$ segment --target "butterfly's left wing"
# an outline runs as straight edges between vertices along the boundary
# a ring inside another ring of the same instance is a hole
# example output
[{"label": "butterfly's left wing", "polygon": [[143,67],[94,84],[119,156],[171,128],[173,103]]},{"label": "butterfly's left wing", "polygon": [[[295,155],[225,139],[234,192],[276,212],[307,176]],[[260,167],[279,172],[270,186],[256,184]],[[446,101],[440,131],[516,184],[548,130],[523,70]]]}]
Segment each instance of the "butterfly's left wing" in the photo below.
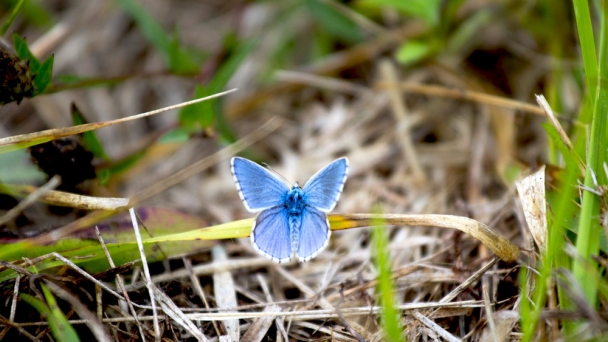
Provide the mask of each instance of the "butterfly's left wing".
[{"label": "butterfly's left wing", "polygon": [[312,259],[327,247],[331,233],[328,220],[326,214],[308,205],[302,212],[302,221],[300,231],[300,236],[297,253],[298,258],[300,262],[306,262]]},{"label": "butterfly's left wing", "polygon": [[309,179],[303,189],[307,197],[307,204],[323,212],[330,212],[335,206],[343,189],[344,183],[347,177],[348,169],[348,159],[344,157],[336,160],[319,171]]},{"label": "butterfly's left wing", "polygon": [[258,164],[244,158],[236,157],[231,158],[231,168],[238,192],[247,210],[251,212],[258,212],[262,210],[284,204],[284,196],[289,190],[286,184],[278,177]]},{"label": "butterfly's left wing", "polygon": [[256,250],[266,257],[278,263],[289,261],[292,253],[290,239],[290,231],[288,219],[288,211],[282,206],[270,208],[261,212],[256,219],[250,237],[252,244]]}]

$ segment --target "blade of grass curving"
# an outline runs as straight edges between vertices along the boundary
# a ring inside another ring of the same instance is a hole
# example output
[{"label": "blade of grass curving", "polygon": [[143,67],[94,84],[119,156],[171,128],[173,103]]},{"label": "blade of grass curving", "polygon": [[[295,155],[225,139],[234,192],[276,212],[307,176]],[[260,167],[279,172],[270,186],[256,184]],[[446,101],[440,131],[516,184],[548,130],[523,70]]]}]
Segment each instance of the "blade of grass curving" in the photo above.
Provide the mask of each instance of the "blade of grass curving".
[{"label": "blade of grass curving", "polygon": [[[482,223],[469,218],[446,215],[407,215],[385,214],[331,214],[329,218],[332,230],[336,230],[389,225],[429,226],[458,229],[476,238],[493,251],[502,259],[506,261],[515,261],[519,255],[519,249],[509,241],[496,233]],[[108,267],[103,251],[96,241],[79,239],[64,239],[56,241],[49,245],[43,245],[35,239],[1,245],[0,252],[0,260],[16,260],[24,257],[33,258],[53,252],[58,252],[85,268],[95,272],[101,272]],[[157,252],[156,243],[182,242],[182,253],[184,241],[208,241],[248,237],[253,223],[253,219],[247,219],[173,234],[169,234],[142,240],[150,249],[146,252],[149,260],[157,261],[180,252],[179,248],[175,249],[171,245],[162,248],[168,255]],[[119,239],[123,242],[106,244],[108,249],[118,264],[129,262],[137,259],[137,250],[134,242],[117,236],[113,239]],[[48,269],[62,264],[55,261],[49,261],[42,264],[37,264],[38,269]],[[5,271],[0,274],[0,280],[14,277],[14,272]],[[58,236],[49,236],[45,236],[41,241],[48,243]],[[89,220],[87,228],[95,224]]]},{"label": "blade of grass curving", "polygon": [[62,311],[61,311],[55,298],[45,285],[41,283],[40,285],[48,305],[49,309],[49,315],[47,318],[48,321],[54,336],[60,341],[72,342],[80,341],[78,335],[74,329],[69,323]]},{"label": "blade of grass curving", "polygon": [[[465,217],[446,215],[427,215],[373,214],[353,214],[328,214],[331,230],[339,230],[366,227],[373,227],[378,220],[382,220],[383,224],[393,225],[422,226],[457,229],[471,235],[493,251],[497,256],[506,261],[516,261],[520,253],[519,248],[481,222]],[[254,219],[246,219],[177,234],[167,235],[156,238],[144,240],[144,243],[153,243],[166,241],[205,240],[235,238],[240,238],[249,236]]]},{"label": "blade of grass curving", "polygon": [[128,117],[115,120],[86,124],[81,125],[41,131],[33,133],[9,137],[0,139],[0,154],[29,147],[60,138],[68,136],[82,133],[101,128],[142,118],[153,115],[173,109],[178,108],[219,97],[230,93],[237,90],[233,89],[202,98],[189,101],[183,103]]},{"label": "blade of grass curving", "polygon": [[25,294],[20,294],[20,298],[32,306],[43,316],[45,316],[51,330],[53,336],[59,341],[75,342],[79,340],[78,335],[74,329],[69,323],[62,311],[60,310],[54,297],[44,284],[40,284],[41,287],[48,305],[35,297]]},{"label": "blade of grass curving", "polygon": [[381,322],[383,330],[384,340],[391,342],[402,341],[402,329],[400,321],[401,319],[400,315],[396,308],[397,302],[394,296],[395,288],[391,274],[392,270],[389,246],[389,240],[385,222],[379,215],[372,220],[373,229],[372,230],[372,247],[373,261],[378,273],[378,282],[376,288],[379,303],[382,309],[381,316]]}]

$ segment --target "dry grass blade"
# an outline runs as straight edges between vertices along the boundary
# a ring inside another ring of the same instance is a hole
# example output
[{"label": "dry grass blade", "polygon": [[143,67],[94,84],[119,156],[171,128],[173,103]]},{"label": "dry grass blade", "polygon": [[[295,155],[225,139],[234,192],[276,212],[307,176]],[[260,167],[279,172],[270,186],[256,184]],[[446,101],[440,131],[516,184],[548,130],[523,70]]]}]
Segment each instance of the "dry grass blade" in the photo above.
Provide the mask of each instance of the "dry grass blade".
[{"label": "dry grass blade", "polygon": [[[273,261],[262,257],[257,258],[234,258],[221,263],[220,261],[207,264],[202,264],[192,267],[192,273],[197,276],[204,276],[214,274],[214,273],[223,271],[228,272],[244,268],[255,268],[273,265]],[[152,276],[152,283],[158,283],[177,279],[186,278],[190,276],[190,272],[186,269],[180,269],[174,271]],[[128,290],[131,291],[142,287],[144,284],[140,282],[126,286]]]},{"label": "dry grass blade", "polygon": [[349,82],[336,78],[314,75],[312,74],[294,71],[280,70],[275,73],[275,77],[278,81],[294,83],[305,85],[307,86],[320,88],[353,95],[361,96],[372,91],[371,89],[351,82]]},{"label": "dry grass blade", "polygon": [[[247,331],[242,337],[241,341],[253,342],[257,342],[262,341],[263,338],[266,337],[268,329],[269,329],[275,319],[275,315],[266,315],[259,318],[253,322]],[[264,310],[264,313],[276,313],[282,310],[279,306],[271,305]]]},{"label": "dry grass blade", "polygon": [[472,236],[489,248],[504,261],[515,261],[519,257],[520,251],[518,247],[502,236],[491,229],[486,225],[476,220],[467,217],[448,215],[410,215],[388,214],[375,215],[373,214],[334,214],[329,216],[332,230],[338,230],[370,226],[375,218],[381,219],[385,221],[387,225],[396,225],[421,226],[447,228],[457,229]]},{"label": "dry grass blade", "polygon": [[108,121],[95,123],[91,123],[75,126],[47,130],[33,133],[14,136],[0,139],[0,153],[4,153],[24,148],[57,139],[90,131],[101,128],[135,120],[170,110],[183,107],[192,104],[223,96],[237,90],[232,88],[231,90],[223,92],[206,97],[163,108],[148,112],[139,114],[124,118]]},{"label": "dry grass blade", "polygon": [[16,217],[26,208],[33,203],[60,184],[60,177],[56,175],[49,180],[45,185],[37,189],[30,194],[16,206],[11,209],[4,215],[0,219],[0,225],[3,225],[8,222],[12,220]]},{"label": "dry grass blade", "polygon": [[163,312],[179,325],[188,331],[191,335],[195,337],[198,341],[209,342],[209,341],[203,334],[195,324],[184,314],[180,308],[176,306],[173,302],[166,294],[161,291],[153,284],[151,286],[153,290],[155,296],[155,300],[159,303]]},{"label": "dry grass blade", "polygon": [[[230,272],[225,270],[219,271],[219,270],[213,274],[213,282],[215,298],[217,306],[220,309],[232,308],[237,306],[237,299],[234,285],[234,281]],[[240,332],[239,321],[238,320],[227,320],[222,322],[226,328],[229,338],[233,341],[240,341]],[[226,251],[220,246],[214,246],[212,250],[212,255],[215,262],[225,262],[229,261]]]},{"label": "dry grass blade", "polygon": [[[504,261],[516,261],[520,254],[520,249],[508,240],[481,222],[467,217],[448,215],[434,215],[430,214],[420,215],[383,214],[377,215],[373,214],[354,213],[350,214],[328,214],[331,230],[341,230],[372,226],[375,217],[384,220],[388,225],[407,226],[422,226],[457,229],[472,236],[489,248]],[[247,219],[181,233],[146,239],[144,243],[152,243],[172,241],[229,239],[234,238],[248,237],[254,219]]]},{"label": "dry grass blade", "polygon": [[152,309],[154,317],[155,339],[161,341],[160,330],[158,323],[158,317],[155,302],[159,303],[163,312],[174,321],[185,329],[199,341],[205,342],[209,341],[195,325],[184,314],[173,302],[166,294],[161,291],[152,283],[143,245],[139,231],[139,227],[135,212],[132,207],[129,210],[134,228],[138,246],[140,252],[146,285],[149,292],[152,305]]},{"label": "dry grass blade", "polygon": [[495,324],[494,332],[487,328],[483,331],[479,340],[480,341],[490,341],[494,336],[503,337],[502,339],[498,339],[497,341],[508,341],[509,334],[511,335],[513,328],[518,322],[520,318],[519,313],[515,311],[510,311],[504,310],[493,313],[492,318]]},{"label": "dry grass blade", "polygon": [[[48,190],[37,197],[38,201],[51,205],[68,207],[87,210],[115,210],[128,205],[129,199],[125,198],[94,197],[53,190]],[[0,184],[0,192],[17,197],[25,197],[36,192],[39,188],[33,186],[27,185]]]},{"label": "dry grass blade", "polygon": [[557,119],[551,108],[544,95],[536,95],[536,99],[538,103],[541,107],[543,109],[544,113],[549,120],[553,126],[558,132],[563,142],[568,148],[570,151],[574,151],[574,147],[570,139],[565,131]]},{"label": "dry grass blade", "polygon": [[[51,258],[55,258],[63,263],[72,269],[77,272],[90,281],[94,283],[117,298],[121,300],[125,300],[122,296],[112,289],[105,284],[96,279],[91,275],[75,264],[68,259],[57,253],[54,252],[32,260],[31,261],[32,264]],[[150,309],[152,307],[144,305],[135,304],[133,305],[137,307],[146,309]],[[28,270],[26,274],[31,275],[31,274]]]},{"label": "dry grass blade", "polygon": [[493,341],[496,342],[504,341],[506,336],[499,336],[497,329],[497,325],[494,319],[489,287],[490,287],[488,283],[489,281],[488,277],[483,277],[482,280],[483,284],[482,285],[482,296],[484,304],[485,313],[486,319],[488,323],[488,328],[486,329],[489,333]]},{"label": "dry grass blade", "polygon": [[528,113],[538,115],[544,115],[544,111],[540,108],[534,105],[506,98],[479,92],[473,91],[466,89],[455,89],[437,85],[420,84],[411,82],[403,82],[396,84],[382,81],[375,84],[375,89],[386,89],[397,86],[404,92],[416,93],[444,97],[474,101],[488,105],[497,106],[518,110]]},{"label": "dry grass blade", "polygon": [[[387,88],[390,99],[392,110],[396,124],[395,127],[395,134],[399,140],[404,158],[414,177],[414,180],[423,184],[426,182],[426,177],[418,158],[417,154],[413,146],[411,135],[412,119],[408,112],[402,95],[397,86]],[[398,84],[397,76],[398,72],[390,60],[386,59],[382,59],[379,63],[380,74],[382,75],[382,79],[386,80],[390,84]]]},{"label": "dry grass blade", "polygon": [[[185,314],[185,317],[193,321],[220,321],[228,319],[248,319],[279,316],[292,318],[294,321],[321,320],[339,318],[339,316],[335,309],[329,310],[308,310],[286,311],[276,304],[272,303],[268,305],[280,307],[275,311],[265,310],[261,312],[233,312],[211,313],[191,313]],[[470,309],[483,307],[483,303],[476,301],[460,301],[462,302],[444,303],[436,303],[432,302],[428,303],[405,304],[396,307],[406,313],[422,310],[438,308],[466,308]],[[367,316],[380,313],[381,309],[379,306],[354,307],[341,309],[341,313],[346,317]],[[112,323],[131,322],[135,321],[135,317],[115,317],[111,318],[104,318],[101,322],[108,323]],[[48,322],[29,322],[27,323],[21,323],[21,326],[47,326]],[[136,318],[141,321],[153,321],[155,316],[140,316]],[[69,320],[69,324],[87,324],[86,320],[78,319],[80,320]],[[581,317],[572,313],[567,313],[566,316],[571,317]],[[165,315],[158,315],[155,319],[166,319]]]},{"label": "dry grass blade", "polygon": [[[143,342],[145,340],[145,336],[144,329],[142,325],[137,318],[137,314],[127,292],[122,276],[118,273],[115,277],[117,285],[122,292],[130,312],[132,315],[138,328],[141,337]],[[100,233],[99,228],[95,225],[95,231],[98,238],[111,268],[116,268],[115,264],[106,246],[103,238]]]},{"label": "dry grass blade", "polygon": [[486,272],[498,262],[498,258],[494,258],[481,268],[465,281],[461,283],[461,284],[440,300],[440,303],[447,303],[451,301],[459,295],[465,289],[470,286],[475,282],[479,280]]},{"label": "dry grass blade", "polygon": [[545,166],[542,166],[539,170],[528,176],[516,182],[516,185],[522,205],[525,218],[529,229],[541,253],[546,250],[548,233],[546,214],[545,185]]},{"label": "dry grass blade", "polygon": [[26,330],[24,329],[22,325],[5,319],[5,318],[0,316],[0,324],[4,325],[5,326],[5,330],[9,328],[9,327],[13,327],[17,329],[19,333],[33,341],[37,342],[41,340],[35,336],[31,334]]},{"label": "dry grass blade", "polygon": [[144,272],[144,280],[149,293],[152,310],[154,318],[154,337],[157,342],[161,340],[160,329],[159,325],[155,299],[156,299],[155,290],[156,289],[154,285],[150,279],[150,274],[147,261],[140,234],[139,229],[138,221],[134,210],[130,207],[129,211],[131,218],[138,247],[140,254],[141,259]]},{"label": "dry grass blade", "polygon": [[451,342],[460,342],[461,340],[455,337],[447,331],[427,317],[417,311],[413,313],[414,317],[428,328],[444,339]]}]

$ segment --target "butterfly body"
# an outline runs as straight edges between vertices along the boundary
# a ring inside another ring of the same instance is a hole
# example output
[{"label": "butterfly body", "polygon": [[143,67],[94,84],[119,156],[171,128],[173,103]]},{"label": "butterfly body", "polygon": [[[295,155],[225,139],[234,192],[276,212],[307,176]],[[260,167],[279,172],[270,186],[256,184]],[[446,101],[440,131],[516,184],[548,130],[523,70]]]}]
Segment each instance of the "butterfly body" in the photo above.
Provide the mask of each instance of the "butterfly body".
[{"label": "butterfly body", "polygon": [[243,158],[235,157],[231,161],[233,175],[241,198],[246,208],[252,212],[260,212],[254,223],[251,235],[252,244],[257,251],[268,258],[279,263],[291,260],[295,256],[301,261],[308,261],[327,247],[330,235],[329,224],[326,213],[332,210],[340,196],[348,171],[348,161],[345,157],[338,159],[312,176],[303,188],[297,183],[290,188],[277,176],[255,163]]}]

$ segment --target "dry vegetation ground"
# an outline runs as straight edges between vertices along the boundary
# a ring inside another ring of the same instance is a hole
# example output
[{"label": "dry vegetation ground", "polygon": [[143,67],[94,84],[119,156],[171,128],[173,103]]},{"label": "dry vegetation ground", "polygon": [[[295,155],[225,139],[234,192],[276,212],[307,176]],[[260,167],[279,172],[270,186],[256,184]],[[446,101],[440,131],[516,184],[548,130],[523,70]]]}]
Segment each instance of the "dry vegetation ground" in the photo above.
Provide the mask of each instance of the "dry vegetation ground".
[{"label": "dry vegetation ground", "polygon": [[[55,52],[54,75],[71,74],[124,79],[110,86],[66,90],[0,108],[1,135],[6,136],[71,125],[68,106],[74,101],[90,121],[106,121],[190,100],[196,81],[205,82],[215,70],[225,32],[234,30],[239,39],[258,38],[260,43],[225,88],[240,88],[223,101],[228,124],[240,138],[276,115],[284,118],[281,127],[248,149],[250,155],[263,159],[288,180],[303,182],[316,171],[339,156],[349,157],[351,170],[336,213],[368,213],[379,203],[384,213],[411,214],[447,214],[471,217],[486,224],[523,249],[533,250],[525,231],[526,225],[509,172],[516,165],[534,168],[544,160],[545,143],[540,111],[511,104],[496,106],[463,90],[495,95],[531,103],[548,71],[541,55],[532,53],[530,37],[503,21],[480,33],[460,51],[405,70],[391,57],[399,42],[420,34],[419,23],[387,16],[386,23],[358,44],[339,48],[325,59],[288,61],[287,70],[265,75],[284,34],[298,36],[296,51],[311,49],[313,35],[300,34],[312,29],[312,20],[295,14],[278,23],[275,15],[292,3],[221,1],[146,1],[141,3],[166,29],[178,25],[181,42],[208,52],[212,58],[197,78],[167,74],[161,57],[152,49],[130,17],[109,1],[52,1],[45,5],[55,17],[56,25],[46,32],[17,21],[14,25],[40,57]],[[333,232],[329,248],[307,264],[277,265],[256,254],[248,239],[220,240],[213,248],[150,265],[153,281],[211,341],[224,335],[245,340],[285,341],[290,340],[382,340],[375,290],[376,269],[371,260],[370,231],[364,228]],[[403,321],[409,341],[440,340],[446,332],[456,339],[486,341],[493,334],[504,340],[518,340],[518,263],[497,261],[492,252],[470,236],[449,228],[389,226],[391,258],[398,306],[402,307]],[[227,159],[149,200],[140,206],[173,208],[202,218],[209,225],[250,217],[237,195]],[[136,307],[137,322],[125,304],[73,271],[63,271],[47,277],[84,304],[78,310],[63,299],[59,301],[68,318],[84,319],[82,310],[102,318],[108,335],[115,340],[139,340],[141,331],[153,340],[152,310]],[[156,145],[134,168],[114,178],[106,188],[91,187],[92,195],[125,197],[151,185],[219,149],[213,132],[180,144]],[[116,161],[175,125],[176,116],[169,113],[96,131],[108,154]],[[21,335],[15,325],[2,335],[8,340],[29,338],[52,339],[43,319],[24,303],[18,303],[16,320],[24,331]],[[132,303],[150,305],[140,267],[129,268],[122,274]],[[160,312],[163,341],[193,340],[192,334]],[[14,281],[3,286],[2,322],[8,327]],[[94,337],[86,325],[73,323],[83,341]],[[22,281],[20,291],[33,293],[32,282]],[[112,274],[102,280],[116,286]],[[409,85],[399,89],[390,85],[399,82]],[[440,86],[435,88],[416,87],[425,83]],[[570,93],[574,103],[579,95]]]}]

